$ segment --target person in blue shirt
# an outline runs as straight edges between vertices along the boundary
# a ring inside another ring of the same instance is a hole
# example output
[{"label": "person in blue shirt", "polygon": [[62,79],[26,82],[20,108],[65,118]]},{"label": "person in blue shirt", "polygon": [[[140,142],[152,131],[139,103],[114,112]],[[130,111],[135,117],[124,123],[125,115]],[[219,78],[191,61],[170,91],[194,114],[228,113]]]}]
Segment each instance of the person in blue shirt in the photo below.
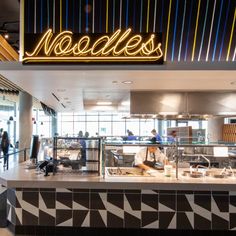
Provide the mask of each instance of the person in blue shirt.
[{"label": "person in blue shirt", "polygon": [[128,133],[127,141],[136,140],[137,140],[137,136],[133,136],[135,135],[132,133],[133,132],[129,130],[127,131]]},{"label": "person in blue shirt", "polygon": [[169,135],[167,138],[167,142],[171,143],[175,143],[177,140],[176,141],[177,136],[177,132],[178,131],[175,130],[171,131],[170,137]]},{"label": "person in blue shirt", "polygon": [[159,135],[155,129],[154,128],[151,132],[156,139],[156,142],[161,144],[162,143],[162,139],[160,135]]}]

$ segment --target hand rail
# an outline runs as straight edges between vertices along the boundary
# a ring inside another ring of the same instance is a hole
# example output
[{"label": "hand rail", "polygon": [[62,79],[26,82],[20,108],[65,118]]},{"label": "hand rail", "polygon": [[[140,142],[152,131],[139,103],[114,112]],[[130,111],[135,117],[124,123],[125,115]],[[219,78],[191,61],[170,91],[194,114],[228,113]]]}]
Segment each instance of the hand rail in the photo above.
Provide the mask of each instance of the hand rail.
[{"label": "hand rail", "polygon": [[30,148],[25,148],[21,150],[20,150],[10,153],[7,154],[6,165],[7,163],[6,167],[7,171],[9,168],[9,156],[14,155],[19,153],[24,152],[24,161],[26,161],[26,151]]}]

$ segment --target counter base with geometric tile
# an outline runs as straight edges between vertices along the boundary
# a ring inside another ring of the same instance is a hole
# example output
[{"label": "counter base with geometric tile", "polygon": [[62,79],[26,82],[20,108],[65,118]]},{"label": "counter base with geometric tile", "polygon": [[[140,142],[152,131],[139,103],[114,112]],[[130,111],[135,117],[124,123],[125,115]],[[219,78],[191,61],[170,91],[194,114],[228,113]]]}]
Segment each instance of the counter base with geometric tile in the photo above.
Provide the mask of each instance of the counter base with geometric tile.
[{"label": "counter base with geometric tile", "polygon": [[67,227],[111,228],[138,229],[142,228],[153,229],[203,230],[236,230],[236,192],[224,191],[207,191],[151,190],[87,189],[59,189],[61,188],[43,189],[24,188],[22,189],[8,189],[7,196],[7,212],[8,220],[13,227],[28,227],[33,226],[62,228]]}]

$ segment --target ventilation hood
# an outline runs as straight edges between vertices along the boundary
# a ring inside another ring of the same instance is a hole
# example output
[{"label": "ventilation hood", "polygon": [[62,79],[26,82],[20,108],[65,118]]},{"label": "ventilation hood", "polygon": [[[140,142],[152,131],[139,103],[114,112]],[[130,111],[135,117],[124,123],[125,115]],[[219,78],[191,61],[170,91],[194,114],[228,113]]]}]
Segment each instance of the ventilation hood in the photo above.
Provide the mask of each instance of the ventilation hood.
[{"label": "ventilation hood", "polygon": [[131,103],[130,112],[132,117],[137,117],[140,115],[145,116],[150,118],[167,119],[180,119],[184,120],[188,119],[207,119],[211,117],[225,117],[236,116],[236,92],[220,92],[216,91],[198,92],[189,92],[147,91],[132,91],[130,97]]}]

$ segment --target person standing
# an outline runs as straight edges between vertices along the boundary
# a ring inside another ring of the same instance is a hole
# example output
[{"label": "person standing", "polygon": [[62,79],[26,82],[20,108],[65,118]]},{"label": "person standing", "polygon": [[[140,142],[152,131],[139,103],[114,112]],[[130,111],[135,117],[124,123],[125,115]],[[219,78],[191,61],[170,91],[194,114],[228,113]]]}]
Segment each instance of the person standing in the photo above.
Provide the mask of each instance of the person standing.
[{"label": "person standing", "polygon": [[128,133],[127,141],[137,140],[137,138],[138,137],[134,136],[133,132],[129,130]]},{"label": "person standing", "polygon": [[142,148],[136,153],[134,160],[134,165],[146,171],[154,170],[152,169],[155,168],[156,163],[160,163],[163,165],[164,165],[168,164],[168,160],[167,156],[163,153],[161,151],[157,146],[150,146]]},{"label": "person standing", "polygon": [[85,138],[89,138],[89,132],[86,131],[84,135]]},{"label": "person standing", "polygon": [[162,143],[162,139],[160,135],[157,133],[156,129],[153,129],[151,132],[154,137],[156,138],[156,142],[160,144]]},{"label": "person standing", "polygon": [[85,166],[86,164],[86,143],[83,136],[83,131],[80,130],[78,134],[79,139],[80,137],[79,141],[81,148],[81,158],[80,160],[82,161],[82,165]]},{"label": "person standing", "polygon": [[177,132],[178,131],[175,130],[171,131],[170,136],[167,137],[167,142],[171,144],[174,144],[177,140]]},{"label": "person standing", "polygon": [[8,159],[8,155],[10,143],[7,131],[4,131],[2,137],[1,144],[1,148],[3,153],[4,159],[4,167],[6,167],[7,159]]}]

